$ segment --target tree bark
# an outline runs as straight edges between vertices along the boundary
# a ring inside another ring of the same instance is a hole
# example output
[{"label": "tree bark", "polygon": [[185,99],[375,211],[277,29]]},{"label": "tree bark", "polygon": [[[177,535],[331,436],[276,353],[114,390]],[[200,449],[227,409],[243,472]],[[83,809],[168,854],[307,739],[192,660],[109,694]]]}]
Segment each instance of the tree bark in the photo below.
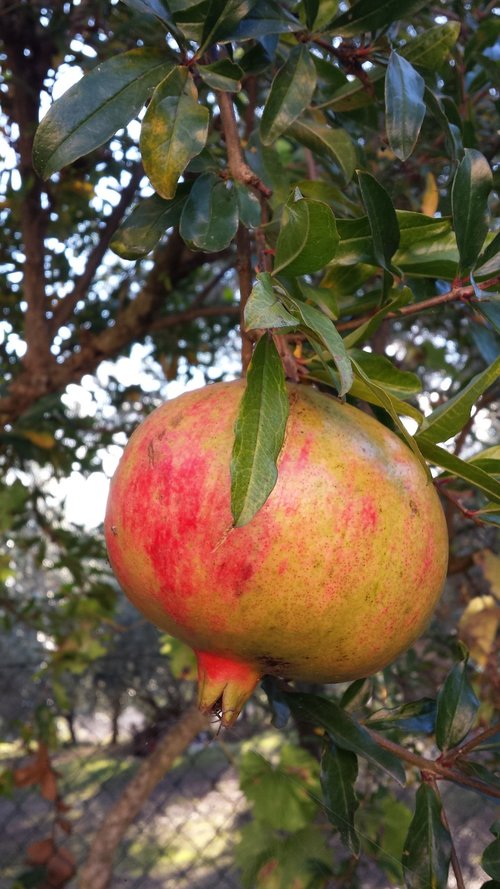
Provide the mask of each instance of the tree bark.
[{"label": "tree bark", "polygon": [[107,813],[93,840],[88,857],[80,872],[79,885],[80,889],[108,889],[112,875],[113,864],[116,851],[128,827],[140,811],[148,797],[176,759],[209,723],[209,718],[193,706],[186,711],[176,724],[161,740],[153,753],[144,761],[126,787],[122,795]]}]

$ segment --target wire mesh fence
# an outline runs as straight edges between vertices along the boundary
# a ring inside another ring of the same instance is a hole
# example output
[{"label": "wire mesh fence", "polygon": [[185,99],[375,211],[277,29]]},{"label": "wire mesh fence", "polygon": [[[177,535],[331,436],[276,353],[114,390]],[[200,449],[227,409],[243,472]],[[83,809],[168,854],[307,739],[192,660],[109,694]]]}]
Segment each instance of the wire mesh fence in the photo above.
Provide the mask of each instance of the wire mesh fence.
[{"label": "wire mesh fence", "polygon": [[[248,804],[239,787],[239,779],[233,758],[243,742],[269,728],[269,717],[263,720],[263,709],[254,703],[236,729],[221,738],[215,730],[201,733],[157,785],[140,813],[128,830],[116,857],[111,889],[164,889],[171,886],[180,889],[241,889],[241,880],[233,858],[239,828],[248,816]],[[63,741],[51,756],[64,815],[64,845],[70,852],[78,868],[86,859],[93,836],[141,763],[153,750],[164,732],[175,725],[175,715],[141,724],[142,713],[128,706],[119,716],[117,743],[113,743],[113,714],[87,708],[85,713],[72,713],[71,735],[64,719],[59,719],[59,734]],[[29,884],[26,850],[52,833],[54,817],[53,803],[43,798],[38,787],[14,787],[0,797],[0,889],[12,889]],[[26,762],[27,756],[19,742],[20,715],[12,712],[13,703],[9,688],[14,676],[19,681],[20,664],[7,665],[0,671],[1,717],[3,728],[0,769],[11,770]],[[187,686],[181,689],[186,708],[193,688]],[[33,669],[24,665],[26,683],[32,682]],[[77,887],[77,874],[66,886]]]}]

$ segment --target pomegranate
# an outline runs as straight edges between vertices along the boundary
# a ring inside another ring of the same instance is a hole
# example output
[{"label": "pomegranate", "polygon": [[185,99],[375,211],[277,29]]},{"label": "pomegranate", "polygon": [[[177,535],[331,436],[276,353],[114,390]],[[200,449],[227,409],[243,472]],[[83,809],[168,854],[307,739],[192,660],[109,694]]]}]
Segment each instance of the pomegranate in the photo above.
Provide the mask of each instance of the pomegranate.
[{"label": "pomegranate", "polygon": [[414,455],[399,438],[366,413],[306,386],[289,385],[290,415],[278,465],[278,481],[266,503],[246,526],[234,528],[230,510],[230,463],[236,417],[245,382],[220,383],[181,396],[157,408],[132,435],[111,484],[104,525],[111,565],[126,595],[149,620],[193,647],[198,660],[200,708],[221,712],[223,725],[231,725],[263,674],[324,683],[363,677],[387,665],[419,636],[429,619],[445,579],[448,549],[446,525],[437,493]]}]

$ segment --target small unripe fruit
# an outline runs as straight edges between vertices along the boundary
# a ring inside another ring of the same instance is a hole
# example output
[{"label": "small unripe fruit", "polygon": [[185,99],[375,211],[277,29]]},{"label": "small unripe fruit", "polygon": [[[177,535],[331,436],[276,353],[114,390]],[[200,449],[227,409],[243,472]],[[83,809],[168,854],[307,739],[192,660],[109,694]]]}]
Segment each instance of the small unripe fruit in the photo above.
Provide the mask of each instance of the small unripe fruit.
[{"label": "small unripe fruit", "polygon": [[234,529],[230,509],[230,463],[236,418],[245,383],[216,384],[172,400],[155,410],[132,435],[111,484],[105,526],[110,561],[123,590],[140,611],[159,627],[189,644],[197,654],[199,669],[199,701],[202,709],[220,708],[225,725],[231,724],[263,674],[323,683],[350,680],[365,676],[387,665],[420,635],[432,614],[446,575],[448,548],[446,524],[436,491],[413,453],[398,437],[364,412],[306,386],[288,385],[290,411],[285,439],[278,463],[278,481],[266,503],[246,526]]}]

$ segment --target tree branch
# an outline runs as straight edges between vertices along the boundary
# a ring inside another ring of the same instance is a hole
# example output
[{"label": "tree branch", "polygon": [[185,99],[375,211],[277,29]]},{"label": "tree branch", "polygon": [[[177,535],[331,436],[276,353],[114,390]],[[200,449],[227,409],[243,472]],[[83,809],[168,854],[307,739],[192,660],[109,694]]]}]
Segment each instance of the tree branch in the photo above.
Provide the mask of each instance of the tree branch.
[{"label": "tree branch", "polygon": [[60,327],[69,321],[78,302],[85,298],[97,270],[103,259],[112,238],[132,200],[136,192],[141,179],[144,174],[142,164],[138,163],[133,170],[129,184],[123,190],[118,204],[107,218],[104,226],[100,233],[99,242],[91,252],[88,258],[84,271],[75,281],[73,290],[56,305],[49,323],[50,332],[53,336]]},{"label": "tree branch", "polygon": [[377,744],[395,755],[401,760],[435,777],[436,780],[447,780],[475,790],[492,797],[500,799],[500,788],[491,786],[480,780],[468,776],[457,769],[451,768],[439,760],[431,760],[413,752],[390,740],[379,733],[371,729],[365,724],[366,729]]},{"label": "tree branch", "polygon": [[[84,374],[94,372],[101,361],[119,354],[129,343],[140,340],[149,333],[154,322],[160,321],[163,327],[176,325],[199,315],[211,316],[216,313],[213,307],[206,307],[206,311],[200,311],[201,307],[190,307],[171,316],[161,314],[167,297],[179,283],[201,266],[221,258],[221,254],[194,253],[185,246],[178,233],[174,231],[166,243],[161,245],[155,253],[153,267],[140,292],[118,312],[112,325],[93,335],[84,329],[80,334],[80,348],[72,353],[64,362],[55,364],[49,376],[44,377],[24,371],[17,376],[10,385],[8,395],[0,399],[0,424],[12,423],[24,413],[31,404],[46,394],[63,391],[70,382],[79,382]],[[226,314],[233,315],[238,311],[237,306],[220,306]]]},{"label": "tree branch", "polygon": [[[449,302],[456,301],[470,302],[474,298],[475,292],[471,285],[464,286],[454,286],[448,291],[443,294],[438,295],[401,308],[394,312],[390,312],[385,316],[385,320],[416,314]],[[355,329],[372,319],[372,314],[356,319],[352,319],[348,321],[339,323],[336,328],[339,330],[350,330]],[[482,290],[486,290],[490,287],[498,283],[499,279],[495,278],[478,285]]]},{"label": "tree branch", "polygon": [[253,187],[265,197],[269,198],[272,192],[252,170],[245,161],[236,120],[233,102],[230,93],[221,92],[217,95],[226,146],[229,170],[234,180]]},{"label": "tree branch", "polygon": [[108,811],[93,840],[88,857],[80,871],[79,884],[82,889],[108,889],[111,880],[114,858],[120,843],[126,831],[158,783],[172,766],[176,758],[182,754],[199,733],[208,727],[210,718],[201,714],[196,707],[191,707],[180,718],[169,732],[161,739],[153,753],[143,762],[119,798]]}]

